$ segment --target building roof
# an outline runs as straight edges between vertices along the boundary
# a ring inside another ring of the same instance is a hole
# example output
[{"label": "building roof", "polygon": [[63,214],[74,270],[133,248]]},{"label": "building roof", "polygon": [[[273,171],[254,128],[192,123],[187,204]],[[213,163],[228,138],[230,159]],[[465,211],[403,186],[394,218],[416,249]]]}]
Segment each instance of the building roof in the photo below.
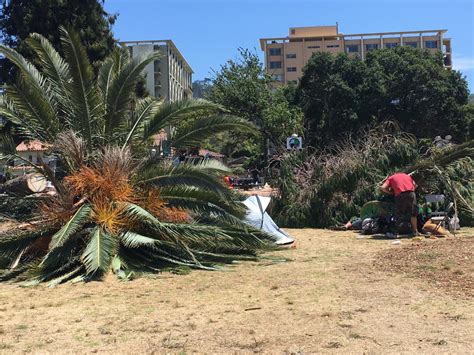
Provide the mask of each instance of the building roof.
[{"label": "building roof", "polygon": [[118,42],[122,45],[129,46],[137,45],[154,44],[164,45],[165,44],[169,46],[180,56],[183,61],[184,66],[192,73],[194,73],[194,72],[191,67],[182,54],[178,49],[172,40],[166,39],[168,40],[148,40],[128,41],[124,41]]},{"label": "building roof", "polygon": [[[323,35],[317,37],[338,37],[342,38],[355,37],[378,36],[402,35],[409,34],[435,33],[445,33],[449,30],[445,29],[431,29],[429,30],[400,31],[394,32],[387,32],[367,33],[363,33],[349,34],[339,33],[331,35]],[[260,45],[262,50],[265,51],[265,48],[268,41],[282,41],[287,42],[295,40],[302,40],[311,37],[307,36],[300,36],[296,35],[284,37],[262,38],[260,40]],[[299,27],[299,29],[304,29],[306,28],[310,29],[312,27]],[[298,29],[298,27],[296,27],[292,29]],[[323,27],[322,25],[318,27]]]},{"label": "building roof", "polygon": [[37,140],[33,140],[29,142],[22,142],[16,147],[16,151],[18,152],[35,151],[45,151],[51,148],[51,144],[42,143],[41,141]]}]

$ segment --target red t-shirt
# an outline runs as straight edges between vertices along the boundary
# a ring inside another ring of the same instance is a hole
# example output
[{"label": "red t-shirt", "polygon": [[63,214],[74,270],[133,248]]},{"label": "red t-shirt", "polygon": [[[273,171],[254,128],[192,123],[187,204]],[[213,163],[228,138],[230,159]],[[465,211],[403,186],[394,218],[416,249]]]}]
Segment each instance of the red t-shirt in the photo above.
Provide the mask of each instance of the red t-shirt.
[{"label": "red t-shirt", "polygon": [[394,192],[394,196],[399,196],[401,192],[411,191],[415,191],[415,185],[414,181],[410,175],[403,173],[395,173],[386,180],[386,182]]}]

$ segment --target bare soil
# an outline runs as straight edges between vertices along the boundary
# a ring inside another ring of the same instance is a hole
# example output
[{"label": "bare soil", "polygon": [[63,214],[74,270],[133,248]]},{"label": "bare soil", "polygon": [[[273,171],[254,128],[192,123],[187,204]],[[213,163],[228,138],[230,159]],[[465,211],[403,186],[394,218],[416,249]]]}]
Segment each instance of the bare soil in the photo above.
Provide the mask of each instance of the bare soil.
[{"label": "bare soil", "polygon": [[465,229],[459,238],[416,241],[403,239],[400,244],[393,244],[391,240],[360,239],[354,233],[309,229],[289,230],[297,240],[296,247],[277,252],[273,256],[292,259],[285,262],[273,259],[242,263],[222,272],[194,271],[187,275],[164,274],[122,283],[111,276],[104,281],[47,288],[43,286],[23,289],[16,284],[0,284],[0,352],[25,352],[86,353],[90,352],[123,353],[324,353],[474,353],[474,300],[472,292],[472,252],[474,229]]}]

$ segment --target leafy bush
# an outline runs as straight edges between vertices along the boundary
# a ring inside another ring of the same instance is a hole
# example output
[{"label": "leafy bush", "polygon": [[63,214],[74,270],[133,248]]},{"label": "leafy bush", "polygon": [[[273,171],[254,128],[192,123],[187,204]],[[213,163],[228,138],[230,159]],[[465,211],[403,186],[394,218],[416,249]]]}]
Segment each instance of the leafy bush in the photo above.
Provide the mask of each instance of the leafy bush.
[{"label": "leafy bush", "polygon": [[413,136],[399,131],[393,124],[388,123],[354,137],[349,137],[323,152],[311,153],[307,151],[285,153],[280,160],[279,171],[274,173],[273,183],[280,189],[280,198],[275,202],[273,212],[278,222],[285,226],[298,227],[325,227],[347,222],[352,216],[357,216],[362,205],[367,201],[384,198],[379,191],[379,187],[388,176],[397,171],[413,172],[415,180],[419,184],[418,194],[445,192],[458,202],[463,224],[471,223],[473,202],[474,188],[472,181],[474,170],[473,159],[473,141],[457,146],[440,149],[428,149],[422,154],[423,148]]}]

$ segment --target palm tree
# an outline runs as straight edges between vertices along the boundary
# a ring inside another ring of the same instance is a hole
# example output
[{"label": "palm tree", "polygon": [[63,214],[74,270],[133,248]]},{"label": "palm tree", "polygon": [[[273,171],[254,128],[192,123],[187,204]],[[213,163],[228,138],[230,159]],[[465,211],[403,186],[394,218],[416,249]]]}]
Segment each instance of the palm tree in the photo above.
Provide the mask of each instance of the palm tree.
[{"label": "palm tree", "polygon": [[[24,139],[37,139],[53,145],[53,151],[64,164],[68,176],[58,182],[46,164],[36,167],[52,180],[58,193],[42,203],[33,227],[25,231],[16,231],[0,236],[0,254],[11,258],[11,268],[0,279],[31,279],[33,283],[48,281],[55,284],[69,280],[87,280],[100,277],[110,269],[122,278],[142,272],[154,272],[173,265],[214,270],[221,263],[239,259],[254,258],[259,250],[271,248],[271,237],[241,222],[245,210],[237,195],[223,185],[221,176],[228,169],[218,162],[207,161],[197,164],[174,164],[165,159],[147,154],[145,149],[150,138],[166,127],[173,126],[169,144],[175,148],[191,148],[214,133],[230,130],[254,130],[252,126],[239,118],[228,116],[221,107],[210,102],[191,100],[167,104],[153,98],[137,99],[134,94],[135,85],[143,68],[159,56],[154,53],[138,59],[131,59],[127,48],[116,48],[111,56],[103,62],[96,80],[78,35],[62,28],[63,59],[45,38],[33,33],[27,42],[37,55],[41,65],[37,68],[12,49],[0,45],[0,51],[19,68],[19,76],[16,84],[6,86],[0,105],[0,113],[13,123],[15,133]],[[4,138],[3,149],[12,145]]]}]

